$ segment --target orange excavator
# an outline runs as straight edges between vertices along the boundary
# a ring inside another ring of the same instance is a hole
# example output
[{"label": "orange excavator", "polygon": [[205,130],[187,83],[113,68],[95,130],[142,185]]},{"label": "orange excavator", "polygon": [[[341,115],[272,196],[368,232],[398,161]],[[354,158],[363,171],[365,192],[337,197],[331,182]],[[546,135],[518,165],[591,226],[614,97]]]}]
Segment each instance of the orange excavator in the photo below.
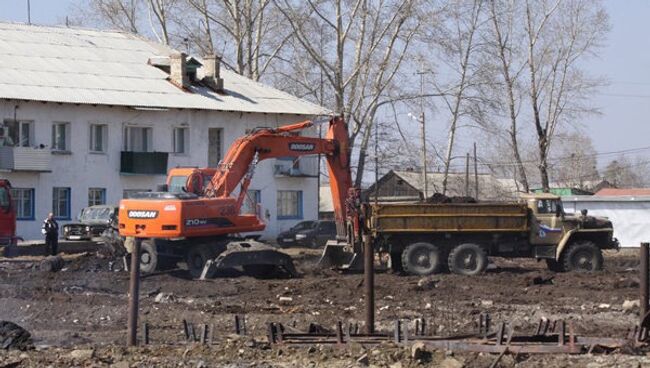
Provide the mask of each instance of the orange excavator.
[{"label": "orange excavator", "polygon": [[237,234],[260,231],[266,226],[257,214],[242,214],[241,210],[257,163],[264,159],[322,154],[326,157],[330,179],[339,241],[344,241],[349,228],[346,210],[349,204],[347,199],[352,187],[350,168],[350,151],[347,125],[341,117],[335,117],[330,120],[326,138],[299,136],[298,132],[314,125],[312,120],[276,128],[259,128],[235,141],[217,167],[200,169],[186,168],[171,169],[168,175],[166,187],[157,192],[145,192],[120,202],[118,228],[121,236],[127,237],[126,245],[135,238],[142,238],[141,268],[145,272],[150,272],[164,267],[167,262],[185,257],[190,272],[193,276],[203,278],[212,276],[217,269],[242,267],[245,271],[257,274],[265,274],[279,267],[291,274],[295,274],[295,269],[289,256],[253,239],[242,238]]}]

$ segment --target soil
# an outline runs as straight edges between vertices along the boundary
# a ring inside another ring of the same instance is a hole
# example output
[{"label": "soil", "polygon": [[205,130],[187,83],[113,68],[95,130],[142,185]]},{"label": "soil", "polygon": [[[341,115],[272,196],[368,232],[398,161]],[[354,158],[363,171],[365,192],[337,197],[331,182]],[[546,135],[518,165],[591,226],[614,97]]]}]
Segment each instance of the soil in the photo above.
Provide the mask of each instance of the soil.
[{"label": "soil", "polygon": [[[128,273],[123,270],[122,261],[103,258],[94,252],[63,256],[67,263],[61,272],[41,272],[38,266],[41,257],[0,258],[0,320],[14,322],[30,332],[36,349],[0,351],[0,367],[114,366],[119,367],[338,367],[371,366],[396,368],[421,366],[486,367],[497,359],[496,355],[434,351],[424,359],[412,359],[411,350],[387,343],[379,346],[316,347],[268,346],[265,338],[267,322],[279,322],[304,330],[312,322],[331,329],[337,321],[364,324],[363,276],[314,268],[319,251],[289,248],[302,277],[294,279],[258,279],[237,273],[223,274],[209,281],[192,281],[185,270],[179,269],[143,276],[140,288],[140,321],[149,324],[151,345],[126,349]],[[423,316],[437,335],[448,336],[476,332],[480,312],[490,312],[493,324],[504,320],[523,333],[532,333],[541,317],[571,321],[578,335],[624,337],[629,329],[638,323],[638,307],[623,308],[624,302],[639,300],[638,249],[605,254],[605,271],[589,274],[549,272],[543,262],[519,259],[513,260],[494,259],[495,265],[482,276],[436,275],[424,278],[383,272],[376,275],[376,329],[390,333],[396,319],[412,320]],[[526,355],[501,357],[497,367],[560,367],[639,366],[650,365],[650,357],[638,351],[617,351],[607,355]],[[209,346],[184,342],[183,319],[198,327],[204,324],[214,326],[214,343]],[[245,315],[248,337],[234,335],[234,315]]]}]

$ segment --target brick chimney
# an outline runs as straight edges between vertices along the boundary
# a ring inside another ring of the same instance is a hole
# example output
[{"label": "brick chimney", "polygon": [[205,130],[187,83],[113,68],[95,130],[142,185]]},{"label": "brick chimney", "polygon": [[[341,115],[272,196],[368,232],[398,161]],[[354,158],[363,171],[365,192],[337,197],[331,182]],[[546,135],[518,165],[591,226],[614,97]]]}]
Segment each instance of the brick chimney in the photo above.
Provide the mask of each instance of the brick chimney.
[{"label": "brick chimney", "polygon": [[224,82],[220,75],[220,67],[221,57],[214,55],[208,55],[203,57],[203,63],[204,75],[203,82],[213,90],[218,92],[222,92],[224,87]]},{"label": "brick chimney", "polygon": [[182,88],[189,88],[189,80],[187,72],[186,59],[186,53],[175,53],[170,56],[170,78],[171,82],[178,86]]}]

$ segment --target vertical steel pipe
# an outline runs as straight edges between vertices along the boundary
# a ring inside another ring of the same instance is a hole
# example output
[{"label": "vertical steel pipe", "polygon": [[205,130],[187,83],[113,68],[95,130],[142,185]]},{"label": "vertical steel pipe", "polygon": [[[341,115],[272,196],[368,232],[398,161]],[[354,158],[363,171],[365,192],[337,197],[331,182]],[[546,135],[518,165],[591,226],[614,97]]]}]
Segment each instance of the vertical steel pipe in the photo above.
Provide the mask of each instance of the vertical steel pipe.
[{"label": "vertical steel pipe", "polygon": [[131,254],[131,268],[130,277],[129,294],[128,317],[128,324],[127,331],[128,337],[127,346],[137,346],[137,328],[139,297],[140,269],[140,252],[142,239],[136,238],[133,246],[133,250]]},{"label": "vertical steel pipe", "polygon": [[366,311],[366,332],[370,334],[374,333],[375,312],[374,277],[374,254],[373,243],[371,234],[367,234],[364,240],[364,281],[365,289]]},{"label": "vertical steel pipe", "polygon": [[643,317],[647,314],[648,310],[649,294],[649,284],[648,286],[649,278],[649,253],[650,243],[644,242],[646,243],[641,243],[640,250],[640,321],[643,322]]}]

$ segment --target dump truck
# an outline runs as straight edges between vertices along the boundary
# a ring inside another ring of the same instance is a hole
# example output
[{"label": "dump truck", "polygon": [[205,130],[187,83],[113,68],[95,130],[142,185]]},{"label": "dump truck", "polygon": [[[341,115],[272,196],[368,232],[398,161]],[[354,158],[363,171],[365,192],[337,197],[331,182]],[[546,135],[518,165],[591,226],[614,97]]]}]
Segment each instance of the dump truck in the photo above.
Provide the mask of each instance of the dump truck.
[{"label": "dump truck", "polygon": [[443,203],[412,202],[408,203],[362,203],[360,214],[351,216],[362,220],[356,234],[352,234],[345,243],[335,242],[328,244],[324,252],[322,264],[329,265],[347,263],[348,268],[358,268],[362,241],[371,239],[377,252],[390,255],[389,264],[393,270],[415,275],[428,275],[448,270],[457,274],[474,275],[484,272],[488,265],[488,257],[523,258],[533,258],[545,261],[549,269],[555,271],[599,271],[603,265],[602,249],[618,249],[619,243],[613,236],[613,227],[610,220],[589,216],[585,209],[579,214],[565,214],[560,197],[546,193],[536,194],[524,194],[518,202]]}]

